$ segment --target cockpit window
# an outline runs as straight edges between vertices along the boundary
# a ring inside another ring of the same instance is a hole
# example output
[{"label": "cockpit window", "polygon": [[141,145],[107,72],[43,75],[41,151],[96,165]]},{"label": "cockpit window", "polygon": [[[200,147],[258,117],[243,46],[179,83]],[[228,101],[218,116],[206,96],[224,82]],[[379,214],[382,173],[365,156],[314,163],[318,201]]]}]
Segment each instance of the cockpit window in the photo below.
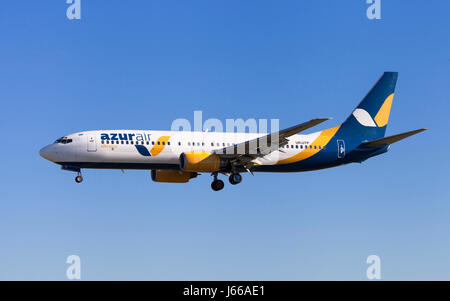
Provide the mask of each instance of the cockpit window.
[{"label": "cockpit window", "polygon": [[74,140],[70,139],[66,138],[68,137],[60,137],[62,138],[58,138],[54,143],[58,143],[65,144],[70,143]]}]

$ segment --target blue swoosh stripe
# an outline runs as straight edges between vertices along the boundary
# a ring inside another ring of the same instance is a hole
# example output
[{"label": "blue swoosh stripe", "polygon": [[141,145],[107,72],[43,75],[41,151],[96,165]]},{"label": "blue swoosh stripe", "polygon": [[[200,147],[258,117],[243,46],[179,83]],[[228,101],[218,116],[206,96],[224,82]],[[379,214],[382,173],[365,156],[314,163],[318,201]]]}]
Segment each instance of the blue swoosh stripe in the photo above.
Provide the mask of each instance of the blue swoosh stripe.
[{"label": "blue swoosh stripe", "polygon": [[151,156],[151,155],[146,147],[142,145],[135,145],[136,148],[139,153],[143,156]]}]

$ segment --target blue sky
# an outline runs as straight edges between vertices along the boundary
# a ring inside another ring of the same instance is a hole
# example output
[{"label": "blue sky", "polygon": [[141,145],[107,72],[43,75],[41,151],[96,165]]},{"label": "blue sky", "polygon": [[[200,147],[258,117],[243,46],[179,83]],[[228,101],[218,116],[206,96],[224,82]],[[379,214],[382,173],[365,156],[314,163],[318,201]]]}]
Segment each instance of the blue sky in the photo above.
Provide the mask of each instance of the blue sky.
[{"label": "blue sky", "polygon": [[[416,1],[382,0],[382,19],[370,21],[366,16],[367,1],[132,1],[82,1],[82,19],[70,21],[66,18],[66,5],[63,1],[6,1],[0,11],[0,84],[2,144],[0,154],[3,159],[0,192],[0,280],[65,280],[66,257],[75,254],[81,256],[83,280],[366,280],[367,255],[380,255],[382,280],[450,279],[450,217],[448,120],[450,87],[449,1]],[[56,138],[72,132],[99,129],[168,129],[175,118],[193,119],[193,110],[202,110],[204,118],[279,118],[283,128],[317,117],[335,117],[317,130],[336,125],[346,117],[384,71],[399,71],[399,77],[387,135],[424,127],[431,130],[394,145],[389,153],[357,164],[309,173],[244,175],[243,183],[216,193],[210,189],[210,176],[206,174],[184,185],[153,183],[147,171],[108,171],[86,170],[82,185],[74,183],[74,173],[64,171],[38,156],[39,149]]]}]

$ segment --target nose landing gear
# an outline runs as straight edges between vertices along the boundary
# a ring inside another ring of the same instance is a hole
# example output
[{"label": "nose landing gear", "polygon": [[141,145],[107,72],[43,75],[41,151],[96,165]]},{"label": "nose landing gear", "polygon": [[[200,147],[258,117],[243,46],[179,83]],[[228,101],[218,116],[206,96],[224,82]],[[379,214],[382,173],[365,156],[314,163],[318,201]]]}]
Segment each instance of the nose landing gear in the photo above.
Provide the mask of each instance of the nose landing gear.
[{"label": "nose landing gear", "polygon": [[82,178],[81,172],[78,172],[78,174],[75,178],[75,182],[77,183],[81,183],[83,180],[83,176]]}]

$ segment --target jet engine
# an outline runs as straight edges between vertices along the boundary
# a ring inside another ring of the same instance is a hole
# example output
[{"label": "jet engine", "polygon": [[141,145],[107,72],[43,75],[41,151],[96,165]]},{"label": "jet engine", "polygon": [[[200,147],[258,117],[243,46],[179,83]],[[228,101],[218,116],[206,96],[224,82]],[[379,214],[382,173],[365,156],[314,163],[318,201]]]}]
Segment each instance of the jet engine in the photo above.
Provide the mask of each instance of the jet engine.
[{"label": "jet engine", "polygon": [[223,159],[216,154],[209,153],[207,152],[194,151],[190,152],[185,152],[180,155],[180,169],[187,172],[215,172],[220,170],[227,166],[228,164],[227,160]]},{"label": "jet engine", "polygon": [[152,180],[156,182],[175,183],[184,183],[188,182],[191,178],[195,178],[198,174],[194,172],[188,172],[173,170],[163,170],[157,169],[159,170],[151,170],[151,176]]}]

